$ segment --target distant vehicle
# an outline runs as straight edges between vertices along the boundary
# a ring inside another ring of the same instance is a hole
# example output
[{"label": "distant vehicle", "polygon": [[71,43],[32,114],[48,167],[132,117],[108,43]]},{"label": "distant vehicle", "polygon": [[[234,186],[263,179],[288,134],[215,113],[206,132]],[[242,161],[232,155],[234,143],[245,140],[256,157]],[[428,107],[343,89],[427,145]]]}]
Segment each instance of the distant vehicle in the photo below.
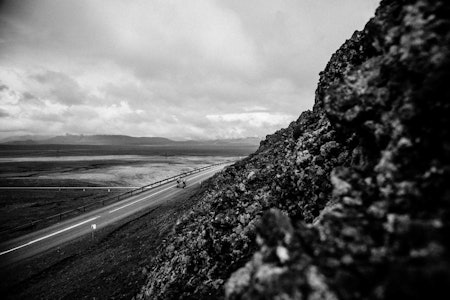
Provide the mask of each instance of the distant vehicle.
[{"label": "distant vehicle", "polygon": [[177,183],[176,187],[179,188],[185,188],[187,184],[186,185],[186,180],[182,179],[177,179],[176,183],[177,181]]}]

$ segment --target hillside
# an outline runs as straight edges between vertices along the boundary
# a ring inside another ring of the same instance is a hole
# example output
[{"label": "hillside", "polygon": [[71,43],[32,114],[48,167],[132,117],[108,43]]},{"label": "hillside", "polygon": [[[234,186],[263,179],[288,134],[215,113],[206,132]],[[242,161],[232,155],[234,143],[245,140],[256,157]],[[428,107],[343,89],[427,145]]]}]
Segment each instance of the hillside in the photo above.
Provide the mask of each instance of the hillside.
[{"label": "hillside", "polygon": [[208,182],[208,190],[191,210],[178,221],[170,237],[160,247],[159,255],[155,257],[148,278],[136,299],[439,299],[450,299],[449,219],[450,191],[450,58],[450,5],[447,1],[383,0],[374,17],[362,31],[355,32],[332,57],[320,76],[313,110],[305,112],[287,128],[268,136],[256,153],[228,168]]}]

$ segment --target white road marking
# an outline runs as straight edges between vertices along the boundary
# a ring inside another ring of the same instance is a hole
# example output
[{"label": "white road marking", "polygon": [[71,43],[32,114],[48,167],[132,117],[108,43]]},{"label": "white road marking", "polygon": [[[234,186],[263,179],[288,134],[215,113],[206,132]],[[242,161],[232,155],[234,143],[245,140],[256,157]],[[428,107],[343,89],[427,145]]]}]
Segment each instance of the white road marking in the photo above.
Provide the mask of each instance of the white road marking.
[{"label": "white road marking", "polygon": [[[67,231],[80,226],[84,224],[88,223],[101,217],[102,216],[98,215],[97,216],[76,224],[52,233],[37,239],[31,241],[21,245],[2,252],[0,252],[0,256],[17,250],[30,245],[38,242],[48,238]],[[173,185],[165,189],[159,191],[141,199],[137,200],[120,207],[110,211],[108,212],[111,213],[133,204],[144,200],[150,197],[160,193],[169,189],[173,188],[175,185]],[[216,168],[213,169],[208,171],[189,178],[191,180],[217,170]]]},{"label": "white road marking", "polygon": [[[119,216],[109,220],[108,223],[113,223],[123,218],[123,215],[119,215]],[[166,197],[172,196],[178,192],[179,191],[175,191],[170,194],[166,195]],[[190,184],[194,185],[199,182],[201,181],[199,179],[198,181],[194,181]],[[157,201],[155,202],[153,203],[156,204],[157,204],[161,201]],[[146,197],[147,198],[153,195],[148,195],[150,196]],[[197,175],[196,177],[198,177]]]},{"label": "white road marking", "polygon": [[32,189],[34,190],[39,189],[46,189],[50,190],[67,189],[73,190],[82,189],[91,189],[95,190],[112,189],[138,189],[142,187],[138,186],[123,186],[103,187],[104,186],[98,187],[85,187],[75,186],[71,187],[65,186],[58,187],[42,186],[11,186],[5,187],[7,186],[1,186],[0,189],[5,190],[11,190]]},{"label": "white road marking", "polygon": [[1,252],[0,251],[0,256],[19,249],[30,245],[40,241],[56,235],[61,233],[72,229],[80,226],[84,224],[92,221],[100,217],[101,216],[97,216],[79,223],[68,227],[58,231],[52,233],[42,237],[35,240],[33,240],[27,243],[8,250]]},{"label": "white road marking", "polygon": [[[148,198],[163,192],[172,188],[176,186],[177,185],[171,185],[173,186],[169,186],[169,187],[154,193],[138,200],[128,203],[122,206],[109,211],[109,213],[112,213],[119,210],[134,204],[145,200]],[[214,168],[213,170],[209,170],[209,171],[198,175],[190,178],[190,180],[214,171]]]},{"label": "white road marking", "polygon": [[108,212],[111,213],[112,213],[119,210],[134,204],[142,201],[145,200],[150,197],[158,194],[165,191],[170,189],[174,187],[176,185],[172,185],[167,188],[154,193],[148,196],[143,198],[129,203],[118,208],[114,209]]}]

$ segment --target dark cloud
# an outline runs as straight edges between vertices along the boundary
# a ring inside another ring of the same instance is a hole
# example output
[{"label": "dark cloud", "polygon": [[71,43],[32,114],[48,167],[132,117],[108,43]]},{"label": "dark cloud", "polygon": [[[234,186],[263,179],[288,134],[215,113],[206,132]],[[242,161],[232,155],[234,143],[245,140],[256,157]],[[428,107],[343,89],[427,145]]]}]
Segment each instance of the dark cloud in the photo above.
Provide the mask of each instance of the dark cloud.
[{"label": "dark cloud", "polygon": [[19,103],[20,103],[25,106],[32,106],[44,108],[45,107],[45,103],[39,99],[39,98],[28,92],[23,92],[19,98]]},{"label": "dark cloud", "polygon": [[0,109],[0,118],[7,117],[9,116],[9,113],[8,113],[2,109]]},{"label": "dark cloud", "polygon": [[65,74],[59,72],[49,71],[45,71],[45,72],[32,75],[30,77],[35,80],[39,83],[44,86],[47,91],[45,93],[48,98],[54,101],[69,105],[74,105],[83,103],[87,97],[83,90],[75,80]]}]

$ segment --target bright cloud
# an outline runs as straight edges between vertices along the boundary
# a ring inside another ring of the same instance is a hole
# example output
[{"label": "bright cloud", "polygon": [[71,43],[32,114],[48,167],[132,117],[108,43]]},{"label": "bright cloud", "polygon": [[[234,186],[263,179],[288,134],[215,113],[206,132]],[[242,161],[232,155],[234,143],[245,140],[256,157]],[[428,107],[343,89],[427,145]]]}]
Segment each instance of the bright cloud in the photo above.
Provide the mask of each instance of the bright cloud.
[{"label": "bright cloud", "polygon": [[206,118],[214,122],[227,123],[241,123],[248,124],[248,126],[255,127],[257,128],[263,126],[276,126],[282,123],[291,121],[293,116],[279,113],[257,112],[252,113],[238,113],[218,115],[207,115]]},{"label": "bright cloud", "polygon": [[312,107],[318,75],[334,51],[357,29],[361,29],[373,13],[379,1],[341,0],[285,0],[281,1],[237,0],[197,0],[193,1],[171,0],[96,0],[59,1],[51,0],[9,0],[0,5],[0,138],[21,134],[93,134],[100,133],[142,136],[165,136],[173,138],[210,138],[263,136],[289,124],[304,110]]}]

